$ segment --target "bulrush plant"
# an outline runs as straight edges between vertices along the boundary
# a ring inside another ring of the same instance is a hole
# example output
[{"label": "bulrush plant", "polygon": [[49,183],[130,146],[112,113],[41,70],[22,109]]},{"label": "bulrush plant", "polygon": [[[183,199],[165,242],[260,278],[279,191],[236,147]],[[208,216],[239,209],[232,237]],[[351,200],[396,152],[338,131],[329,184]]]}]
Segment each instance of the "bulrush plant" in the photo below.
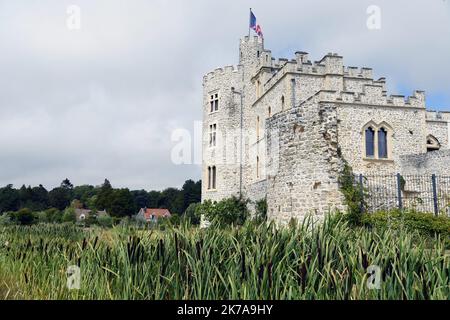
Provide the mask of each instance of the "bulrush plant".
[{"label": "bulrush plant", "polygon": [[[241,226],[225,226],[213,223],[208,229],[199,229],[185,221],[176,227],[155,228],[151,230],[140,229],[129,226],[118,226],[111,229],[93,228],[87,229],[66,225],[5,226],[0,229],[0,298],[19,299],[449,299],[449,257],[445,255],[444,239],[436,237],[432,243],[422,240],[423,235],[406,229],[356,227],[348,224],[340,215],[329,215],[322,223],[311,226],[312,220],[282,228],[272,223],[247,221]],[[80,289],[67,289],[67,267],[79,265],[81,277]],[[367,286],[369,278],[368,267],[379,266],[381,280],[379,289]]]}]

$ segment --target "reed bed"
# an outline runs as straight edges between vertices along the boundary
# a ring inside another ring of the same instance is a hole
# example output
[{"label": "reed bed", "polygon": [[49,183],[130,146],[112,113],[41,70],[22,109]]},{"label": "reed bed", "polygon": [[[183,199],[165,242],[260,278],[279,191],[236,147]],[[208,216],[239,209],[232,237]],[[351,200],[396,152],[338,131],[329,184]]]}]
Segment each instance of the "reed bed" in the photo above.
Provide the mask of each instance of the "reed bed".
[{"label": "reed bed", "polygon": [[[449,278],[449,258],[445,253],[443,239],[435,238],[431,245],[421,235],[404,230],[353,228],[339,217],[329,217],[322,224],[312,228],[310,220],[306,220],[300,225],[277,229],[273,224],[259,224],[248,222],[240,227],[198,229],[187,225],[161,230],[142,230],[121,226],[108,230],[96,229],[88,230],[66,225],[40,225],[29,227],[11,226],[0,228],[0,298],[5,299],[448,299],[450,295]],[[78,265],[81,271],[81,285],[79,290],[69,290],[66,285],[67,277],[66,272],[68,265]],[[379,290],[367,287],[367,268],[370,264],[380,266],[382,279]]]}]

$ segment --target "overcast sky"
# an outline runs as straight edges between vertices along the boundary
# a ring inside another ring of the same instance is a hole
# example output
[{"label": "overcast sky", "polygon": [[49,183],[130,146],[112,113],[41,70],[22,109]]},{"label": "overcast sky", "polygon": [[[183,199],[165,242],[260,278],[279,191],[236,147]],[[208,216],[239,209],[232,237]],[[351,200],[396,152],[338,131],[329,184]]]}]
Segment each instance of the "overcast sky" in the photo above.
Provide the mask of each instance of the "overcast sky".
[{"label": "overcast sky", "polygon": [[[273,56],[292,58],[296,50],[309,51],[311,60],[318,60],[329,51],[344,55],[344,64],[348,66],[372,67],[376,78],[387,77],[389,93],[410,95],[414,89],[426,90],[427,104],[434,109],[450,110],[450,0],[340,1],[191,0],[67,1],[0,0],[0,185],[11,183],[17,186],[42,184],[48,188],[54,187],[67,177],[75,184],[99,184],[107,177],[114,186],[149,190],[181,185],[187,178],[200,179],[199,165],[174,165],[171,160],[171,134],[177,127],[193,131],[195,121],[201,121],[202,76],[213,68],[237,63],[239,38],[248,33],[248,10],[251,6],[265,35],[265,47],[272,50]],[[366,12],[369,5],[378,5],[381,10],[381,30],[369,30],[366,23],[369,16]],[[81,28],[73,31],[67,27],[68,5],[77,5],[81,10]]]}]

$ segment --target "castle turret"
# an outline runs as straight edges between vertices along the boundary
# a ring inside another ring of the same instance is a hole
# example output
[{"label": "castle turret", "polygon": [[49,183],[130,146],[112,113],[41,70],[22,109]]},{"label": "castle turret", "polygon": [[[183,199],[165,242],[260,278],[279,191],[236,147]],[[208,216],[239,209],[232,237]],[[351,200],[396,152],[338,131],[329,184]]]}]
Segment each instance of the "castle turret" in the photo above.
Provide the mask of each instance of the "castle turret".
[{"label": "castle turret", "polygon": [[251,37],[246,36],[240,41],[239,60],[239,64],[243,66],[245,70],[245,74],[250,76],[256,71],[256,67],[258,66],[260,61],[260,57],[264,50],[263,38],[257,36]]}]

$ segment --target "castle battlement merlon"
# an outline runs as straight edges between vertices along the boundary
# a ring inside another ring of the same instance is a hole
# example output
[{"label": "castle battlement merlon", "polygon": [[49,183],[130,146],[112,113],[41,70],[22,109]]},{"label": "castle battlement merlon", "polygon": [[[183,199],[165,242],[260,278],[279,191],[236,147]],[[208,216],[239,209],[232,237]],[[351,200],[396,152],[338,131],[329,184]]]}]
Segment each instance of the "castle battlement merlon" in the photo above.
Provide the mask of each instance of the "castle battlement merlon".
[{"label": "castle battlement merlon", "polygon": [[242,67],[241,65],[229,65],[222,68],[217,68],[213,71],[209,72],[203,76],[203,84],[204,84],[208,81],[212,80],[212,79],[217,77],[221,77],[235,73],[239,73],[241,71]]},{"label": "castle battlement merlon", "polygon": [[382,106],[385,105],[389,106],[408,107],[418,108],[425,109],[425,97],[423,91],[414,91],[413,96],[395,95],[391,95],[387,96],[386,92],[384,90],[382,85],[370,84],[365,84],[363,87],[363,92],[356,92],[344,91],[340,92],[340,96],[338,100],[348,104],[357,103],[371,105],[378,105]]}]

